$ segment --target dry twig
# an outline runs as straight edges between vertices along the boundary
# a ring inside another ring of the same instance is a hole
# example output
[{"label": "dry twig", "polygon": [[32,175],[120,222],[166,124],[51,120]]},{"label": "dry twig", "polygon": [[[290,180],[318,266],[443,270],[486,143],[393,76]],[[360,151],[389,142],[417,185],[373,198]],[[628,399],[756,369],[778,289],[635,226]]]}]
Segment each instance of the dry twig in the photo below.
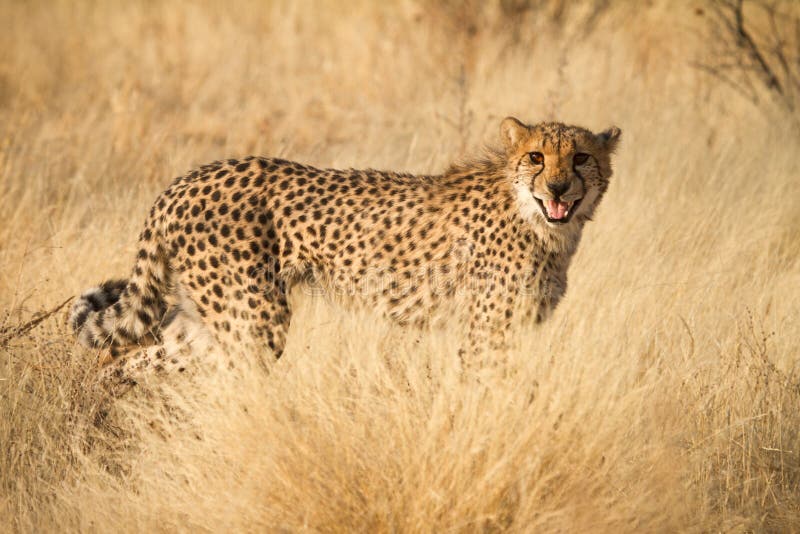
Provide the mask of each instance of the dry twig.
[{"label": "dry twig", "polygon": [[73,300],[73,296],[66,300],[52,309],[38,312],[34,315],[32,319],[22,324],[0,328],[0,347],[6,346],[9,341],[28,332],[37,326],[42,322],[56,313]]}]

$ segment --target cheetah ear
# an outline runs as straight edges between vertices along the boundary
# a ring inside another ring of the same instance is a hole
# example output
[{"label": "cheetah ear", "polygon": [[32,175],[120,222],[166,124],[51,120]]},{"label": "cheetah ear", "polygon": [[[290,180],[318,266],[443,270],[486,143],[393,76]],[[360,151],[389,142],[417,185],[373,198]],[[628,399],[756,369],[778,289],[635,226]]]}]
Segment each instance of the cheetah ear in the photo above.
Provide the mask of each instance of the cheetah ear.
[{"label": "cheetah ear", "polygon": [[617,126],[613,126],[597,135],[597,137],[602,145],[608,153],[613,153],[617,147],[621,135],[621,131]]},{"label": "cheetah ear", "polygon": [[510,152],[519,145],[519,144],[529,133],[528,127],[517,119],[513,117],[506,117],[502,122],[500,126],[500,135],[505,147],[506,151]]}]

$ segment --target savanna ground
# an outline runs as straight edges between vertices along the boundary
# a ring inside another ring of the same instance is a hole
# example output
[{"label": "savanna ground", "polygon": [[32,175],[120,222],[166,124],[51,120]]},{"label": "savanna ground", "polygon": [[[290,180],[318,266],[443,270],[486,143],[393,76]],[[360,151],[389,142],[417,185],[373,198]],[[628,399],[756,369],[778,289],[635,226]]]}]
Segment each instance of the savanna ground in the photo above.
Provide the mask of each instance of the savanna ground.
[{"label": "savanna ground", "polygon": [[[758,75],[745,80],[753,62],[723,49],[715,6],[698,2],[575,3],[507,1],[495,5],[415,2],[84,2],[0,1],[0,531],[287,531],[463,532],[505,530],[520,532],[800,531],[800,170],[797,101],[790,85],[798,64],[773,64],[782,82],[780,90]],[[510,113],[530,121],[556,119],[599,129],[615,124],[624,130],[613,183],[575,258],[566,299],[548,324],[516,331],[509,376],[485,378],[480,385],[459,379],[458,330],[404,331],[363,312],[353,313],[299,293],[287,353],[270,372],[215,373],[184,380],[152,381],[109,406],[94,382],[97,355],[76,346],[55,306],[104,278],[128,274],[140,225],[153,199],[174,177],[203,162],[251,154],[281,156],[318,165],[438,172],[453,158],[494,141],[499,120]],[[796,3],[778,1],[777,31],[752,3],[745,6],[754,40],[783,31],[787,51],[797,51]]]}]

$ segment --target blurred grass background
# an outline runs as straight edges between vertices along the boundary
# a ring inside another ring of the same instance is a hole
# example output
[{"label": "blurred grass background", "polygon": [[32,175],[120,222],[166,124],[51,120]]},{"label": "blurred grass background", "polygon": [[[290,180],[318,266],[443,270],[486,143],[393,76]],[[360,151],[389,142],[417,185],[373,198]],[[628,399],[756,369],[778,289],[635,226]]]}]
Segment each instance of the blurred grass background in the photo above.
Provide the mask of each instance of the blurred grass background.
[{"label": "blurred grass background", "polygon": [[[0,528],[12,531],[243,531],[782,532],[800,531],[800,290],[800,161],[797,157],[798,3],[743,2],[745,30],[780,83],[781,92],[764,75],[737,25],[737,2],[566,2],[555,0],[340,2],[93,2],[0,0],[0,446]],[[96,355],[76,347],[54,307],[99,280],[128,273],[145,211],[171,178],[212,160],[251,154],[280,156],[326,167],[372,167],[428,173],[441,171],[453,159],[494,141],[499,120],[510,113],[530,122],[553,119],[599,129],[615,124],[624,130],[613,183],[574,260],[566,299],[547,325],[516,331],[512,376],[474,385],[457,380],[456,336],[445,331],[405,331],[362,312],[354,313],[298,294],[287,354],[267,377],[259,370],[146,385],[109,407],[94,385]]]}]

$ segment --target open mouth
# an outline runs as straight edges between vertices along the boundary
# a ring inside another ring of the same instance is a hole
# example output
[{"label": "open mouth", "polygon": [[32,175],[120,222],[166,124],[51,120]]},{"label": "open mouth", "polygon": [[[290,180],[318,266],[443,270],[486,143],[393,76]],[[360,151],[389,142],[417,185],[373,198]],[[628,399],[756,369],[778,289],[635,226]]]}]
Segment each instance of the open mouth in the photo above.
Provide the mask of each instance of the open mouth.
[{"label": "open mouth", "polygon": [[572,214],[576,211],[582,199],[578,199],[574,201],[565,202],[550,199],[544,200],[535,197],[547,221],[553,223],[562,224],[568,222],[571,218]]}]

